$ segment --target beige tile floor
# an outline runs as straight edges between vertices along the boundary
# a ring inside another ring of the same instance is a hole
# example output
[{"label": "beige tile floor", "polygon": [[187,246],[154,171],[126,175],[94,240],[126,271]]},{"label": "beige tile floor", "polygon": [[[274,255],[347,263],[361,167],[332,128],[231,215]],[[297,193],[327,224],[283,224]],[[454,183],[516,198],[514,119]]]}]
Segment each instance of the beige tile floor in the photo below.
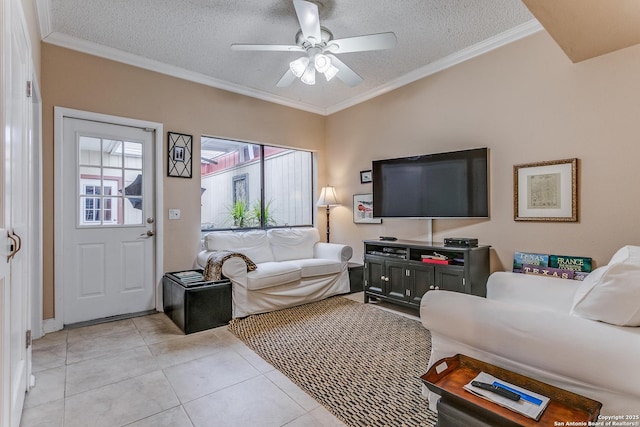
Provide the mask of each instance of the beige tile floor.
[{"label": "beige tile floor", "polygon": [[[341,422],[286,377],[257,355],[227,330],[226,326],[185,336],[162,312],[151,315],[50,333],[33,343],[33,368],[37,384],[26,395],[21,427],[76,427],[98,426],[110,427],[129,426],[133,427],[292,426],[344,426]],[[349,295],[353,299],[362,303],[362,293]],[[382,303],[379,308],[389,309]]]}]

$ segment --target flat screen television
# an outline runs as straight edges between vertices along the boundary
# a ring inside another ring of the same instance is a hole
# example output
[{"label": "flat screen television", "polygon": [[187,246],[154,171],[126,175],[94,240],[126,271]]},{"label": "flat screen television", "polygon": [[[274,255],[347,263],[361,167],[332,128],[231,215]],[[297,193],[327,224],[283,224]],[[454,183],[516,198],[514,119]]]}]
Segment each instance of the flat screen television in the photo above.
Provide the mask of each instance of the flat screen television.
[{"label": "flat screen television", "polygon": [[373,217],[400,218],[465,218],[488,217],[488,148],[475,149],[373,161],[372,167],[373,189]]}]

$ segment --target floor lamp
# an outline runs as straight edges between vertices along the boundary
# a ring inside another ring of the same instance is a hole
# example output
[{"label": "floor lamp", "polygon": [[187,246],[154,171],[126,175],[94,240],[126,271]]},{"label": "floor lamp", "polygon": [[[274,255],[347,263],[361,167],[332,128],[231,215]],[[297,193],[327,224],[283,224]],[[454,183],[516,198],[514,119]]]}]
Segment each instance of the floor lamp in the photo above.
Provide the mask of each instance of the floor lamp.
[{"label": "floor lamp", "polygon": [[330,207],[333,206],[339,205],[335,191],[335,188],[332,186],[327,186],[322,188],[317,204],[318,207],[326,207],[326,211],[327,223],[326,227],[327,243],[331,242],[330,241]]}]

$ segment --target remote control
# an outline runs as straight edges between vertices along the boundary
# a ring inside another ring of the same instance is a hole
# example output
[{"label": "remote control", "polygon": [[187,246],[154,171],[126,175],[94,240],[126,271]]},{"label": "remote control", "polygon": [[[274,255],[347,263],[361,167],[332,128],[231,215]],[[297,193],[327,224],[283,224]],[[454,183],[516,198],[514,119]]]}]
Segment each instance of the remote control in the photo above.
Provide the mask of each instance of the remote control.
[{"label": "remote control", "polygon": [[380,236],[380,240],[387,241],[396,241],[397,239],[396,237],[390,236]]},{"label": "remote control", "polygon": [[508,399],[515,401],[517,401],[521,398],[519,394],[510,391],[498,386],[478,381],[472,381],[471,385],[482,389],[490,391]]}]

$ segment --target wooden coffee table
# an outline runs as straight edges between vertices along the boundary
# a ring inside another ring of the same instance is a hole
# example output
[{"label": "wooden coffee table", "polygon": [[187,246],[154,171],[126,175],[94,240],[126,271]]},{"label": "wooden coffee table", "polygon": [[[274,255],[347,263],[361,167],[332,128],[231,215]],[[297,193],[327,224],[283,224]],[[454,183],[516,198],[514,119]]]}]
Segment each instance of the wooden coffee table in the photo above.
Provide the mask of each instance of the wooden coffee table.
[{"label": "wooden coffee table", "polygon": [[[441,396],[438,406],[439,416],[437,427],[444,427],[461,425],[476,426],[534,426],[538,427],[560,425],[569,421],[586,423],[597,420],[602,404],[596,401],[484,362],[459,354],[452,357],[443,359],[434,364],[421,378],[429,390]],[[503,380],[547,397],[551,399],[538,422],[480,397],[463,389],[463,386],[475,378],[481,371]]]}]

